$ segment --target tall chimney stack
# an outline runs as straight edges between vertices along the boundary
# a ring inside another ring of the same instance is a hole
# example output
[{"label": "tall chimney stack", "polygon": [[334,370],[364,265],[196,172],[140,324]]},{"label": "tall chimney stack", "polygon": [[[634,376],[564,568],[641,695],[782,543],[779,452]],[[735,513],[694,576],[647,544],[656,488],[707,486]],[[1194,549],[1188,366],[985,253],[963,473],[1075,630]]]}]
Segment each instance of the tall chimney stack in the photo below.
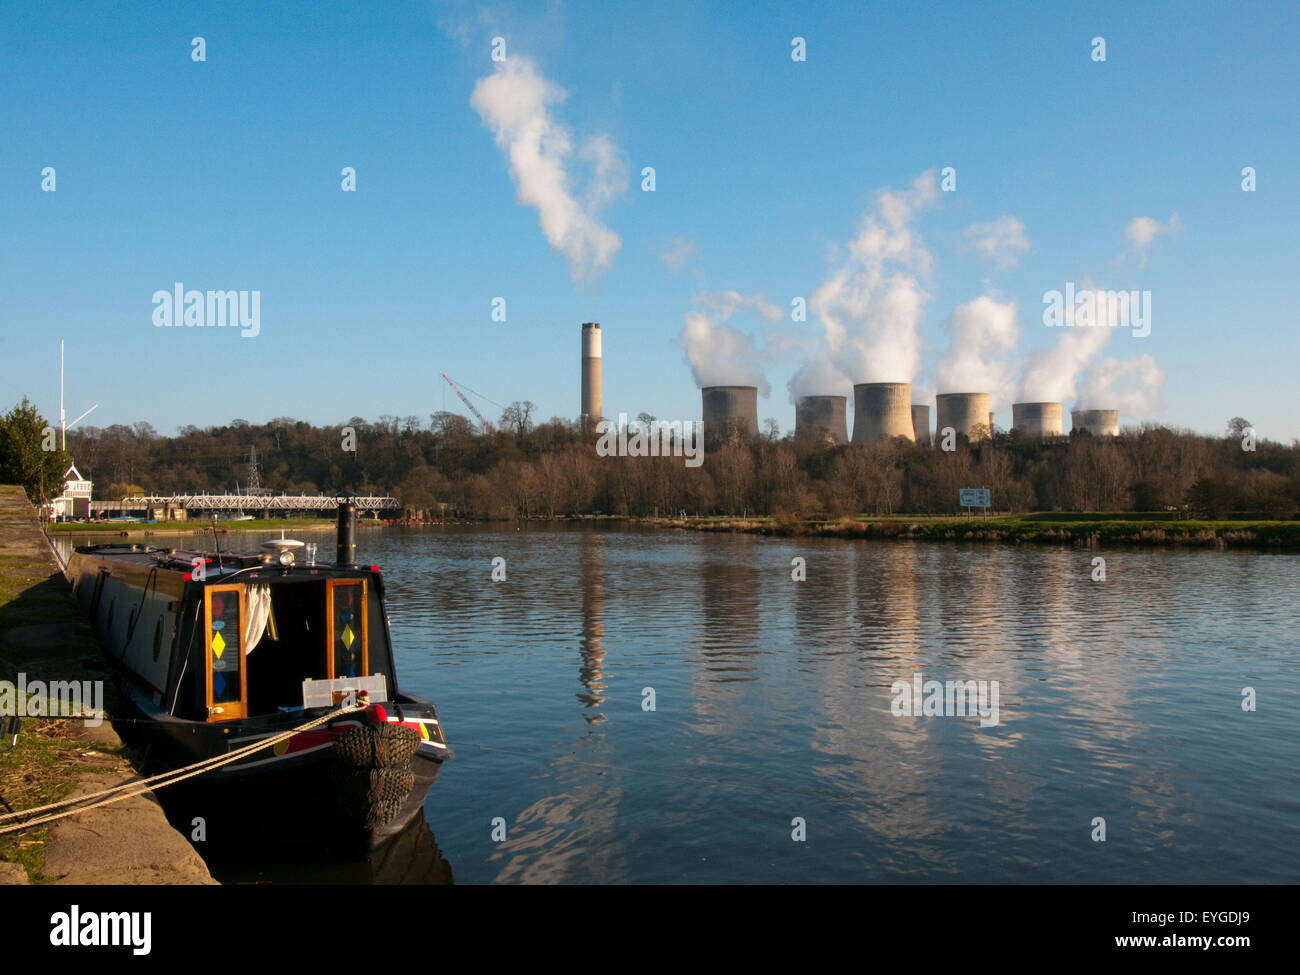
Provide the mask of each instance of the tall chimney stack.
[{"label": "tall chimney stack", "polygon": [[602,417],[601,356],[601,328],[599,323],[582,323],[581,401],[581,420],[584,427],[599,421]]}]

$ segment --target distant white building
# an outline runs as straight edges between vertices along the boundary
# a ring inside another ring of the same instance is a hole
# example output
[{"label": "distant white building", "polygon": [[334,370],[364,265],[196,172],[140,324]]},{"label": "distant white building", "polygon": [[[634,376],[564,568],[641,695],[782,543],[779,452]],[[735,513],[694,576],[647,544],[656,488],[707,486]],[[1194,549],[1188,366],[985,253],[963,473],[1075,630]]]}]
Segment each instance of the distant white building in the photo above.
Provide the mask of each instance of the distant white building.
[{"label": "distant white building", "polygon": [[90,514],[90,504],[93,486],[93,481],[84,479],[72,464],[65,473],[65,482],[62,494],[51,502],[51,521],[61,517],[68,518],[88,518]]}]

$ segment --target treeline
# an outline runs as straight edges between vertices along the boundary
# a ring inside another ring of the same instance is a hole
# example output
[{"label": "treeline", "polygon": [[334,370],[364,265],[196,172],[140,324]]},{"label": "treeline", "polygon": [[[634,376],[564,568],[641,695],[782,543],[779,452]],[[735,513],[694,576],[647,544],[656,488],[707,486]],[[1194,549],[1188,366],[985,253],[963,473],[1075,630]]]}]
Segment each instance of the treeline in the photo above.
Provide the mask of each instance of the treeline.
[{"label": "treeline", "polygon": [[477,519],[550,518],[579,514],[665,515],[677,512],[841,517],[849,514],[956,513],[960,487],[987,487],[996,511],[1180,511],[1203,517],[1245,516],[1290,519],[1300,511],[1300,445],[1261,441],[1243,450],[1247,424],[1238,417],[1219,439],[1149,424],[1114,438],[1094,438],[1083,432],[1049,442],[1024,440],[1015,432],[948,452],[898,441],[836,447],[771,436],[706,450],[703,466],[687,467],[681,457],[607,457],[596,454],[596,436],[561,418],[534,424],[531,403],[515,403],[506,411],[501,430],[483,434],[457,413],[436,413],[426,425],[416,417],[355,418],[340,426],[320,427],[283,417],[258,426],[241,420],[205,430],[182,428],[175,437],[163,437],[146,424],[69,432],[68,449],[83,475],[95,479],[98,498],[133,487],[157,494],[247,489],[250,450],[257,449],[260,486],[276,493],[392,494],[412,516],[444,515]]}]

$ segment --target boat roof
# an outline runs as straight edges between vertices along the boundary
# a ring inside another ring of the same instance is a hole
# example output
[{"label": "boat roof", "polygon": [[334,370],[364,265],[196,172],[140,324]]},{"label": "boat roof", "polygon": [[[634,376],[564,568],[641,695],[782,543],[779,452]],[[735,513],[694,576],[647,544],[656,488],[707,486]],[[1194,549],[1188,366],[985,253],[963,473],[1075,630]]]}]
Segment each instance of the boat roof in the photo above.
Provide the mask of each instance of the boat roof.
[{"label": "boat roof", "polygon": [[219,563],[223,571],[232,571],[259,565],[263,561],[257,556],[221,551],[219,559],[217,553],[200,550],[165,548],[130,543],[110,543],[75,547],[75,552],[117,562],[186,573],[192,571],[194,558],[201,558],[212,563],[206,571],[209,575],[216,571]]},{"label": "boat roof", "polygon": [[[100,559],[185,575],[193,571],[195,558],[205,559],[204,573],[207,581],[216,580],[244,569],[262,567],[280,569],[286,568],[273,563],[269,565],[262,556],[224,551],[218,552],[196,549],[165,548],[133,543],[110,543],[78,546],[74,552]],[[306,564],[298,563],[292,569],[309,569],[319,573],[323,571],[356,572],[377,571],[377,567],[369,566],[342,567],[327,563]]]}]

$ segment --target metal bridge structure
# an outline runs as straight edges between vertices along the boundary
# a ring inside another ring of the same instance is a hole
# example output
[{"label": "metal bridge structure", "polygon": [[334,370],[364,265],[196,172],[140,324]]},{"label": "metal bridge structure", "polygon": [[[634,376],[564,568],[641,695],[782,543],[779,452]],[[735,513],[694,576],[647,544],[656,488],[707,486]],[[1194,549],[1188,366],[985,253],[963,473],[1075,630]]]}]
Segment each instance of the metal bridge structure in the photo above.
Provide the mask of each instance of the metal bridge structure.
[{"label": "metal bridge structure", "polygon": [[400,511],[401,505],[397,499],[389,496],[282,495],[212,494],[183,494],[160,496],[135,496],[112,501],[91,501],[91,509],[108,510],[182,509],[188,512],[243,512],[336,511],[340,501],[350,500],[358,511]]}]

